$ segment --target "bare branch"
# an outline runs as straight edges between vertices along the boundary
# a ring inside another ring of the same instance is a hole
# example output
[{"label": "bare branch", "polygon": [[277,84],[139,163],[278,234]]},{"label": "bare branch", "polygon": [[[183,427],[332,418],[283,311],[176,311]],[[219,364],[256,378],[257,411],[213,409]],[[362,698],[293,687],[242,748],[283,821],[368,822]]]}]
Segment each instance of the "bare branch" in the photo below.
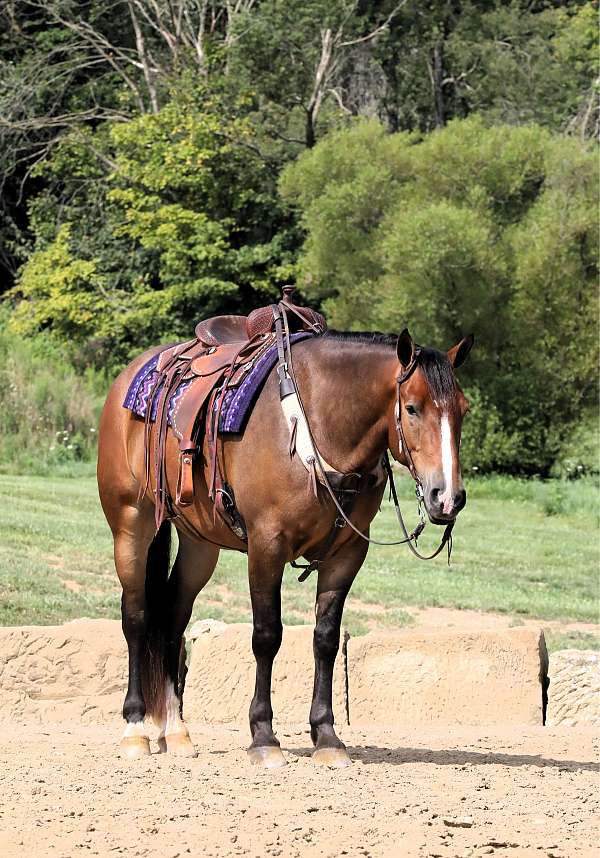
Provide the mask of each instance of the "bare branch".
[{"label": "bare branch", "polygon": [[135,35],[137,49],[142,63],[144,78],[147,86],[152,107],[154,113],[158,113],[159,107],[155,85],[149,65],[144,36],[138,19],[134,10],[134,2],[128,0],[128,6]]},{"label": "bare branch", "polygon": [[342,111],[351,116],[352,111],[344,105],[341,95],[335,88],[331,88],[327,91],[331,93]]},{"label": "bare branch", "polygon": [[47,128],[64,127],[88,121],[101,120],[130,121],[130,117],[113,110],[104,110],[90,109],[86,111],[57,115],[51,115],[37,116],[18,121],[11,121],[0,115],[0,126],[14,131],[37,130]]},{"label": "bare branch", "polygon": [[339,47],[348,47],[367,42],[373,39],[385,30],[399,11],[405,4],[408,0],[401,0],[384,21],[370,33],[362,37],[342,42],[340,42]]}]

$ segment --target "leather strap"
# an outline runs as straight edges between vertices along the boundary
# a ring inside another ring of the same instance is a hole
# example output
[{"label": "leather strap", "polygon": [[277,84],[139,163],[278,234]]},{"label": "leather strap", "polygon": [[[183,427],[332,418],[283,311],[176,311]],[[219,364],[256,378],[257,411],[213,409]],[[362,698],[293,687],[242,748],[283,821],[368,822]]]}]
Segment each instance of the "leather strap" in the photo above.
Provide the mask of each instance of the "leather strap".
[{"label": "leather strap", "polygon": [[195,448],[193,448],[183,451],[180,455],[180,463],[178,479],[176,491],[176,504],[183,507],[190,506],[193,501],[194,492],[193,477],[193,459]]}]

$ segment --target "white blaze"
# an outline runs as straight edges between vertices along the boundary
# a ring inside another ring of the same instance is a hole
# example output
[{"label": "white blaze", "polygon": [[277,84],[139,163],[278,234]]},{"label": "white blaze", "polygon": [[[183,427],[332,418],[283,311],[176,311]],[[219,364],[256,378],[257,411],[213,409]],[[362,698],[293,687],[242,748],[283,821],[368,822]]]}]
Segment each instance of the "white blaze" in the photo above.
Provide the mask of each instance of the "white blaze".
[{"label": "white blaze", "polygon": [[440,500],[443,504],[443,512],[447,514],[451,513],[453,508],[453,457],[451,431],[447,413],[444,413],[441,418],[441,442],[442,464],[445,486],[443,494],[440,496]]}]

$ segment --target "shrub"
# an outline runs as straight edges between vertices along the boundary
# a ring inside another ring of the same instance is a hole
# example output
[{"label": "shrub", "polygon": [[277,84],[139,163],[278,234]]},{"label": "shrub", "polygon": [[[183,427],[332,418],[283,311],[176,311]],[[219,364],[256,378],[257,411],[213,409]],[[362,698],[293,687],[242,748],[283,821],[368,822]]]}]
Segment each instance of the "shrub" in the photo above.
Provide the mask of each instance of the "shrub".
[{"label": "shrub", "polygon": [[95,455],[97,422],[107,382],[102,373],[89,370],[79,374],[74,368],[64,347],[59,346],[50,335],[42,333],[26,339],[7,330],[0,318],[0,468],[4,471],[23,471],[31,473],[45,473],[51,468],[79,461],[89,461]]}]

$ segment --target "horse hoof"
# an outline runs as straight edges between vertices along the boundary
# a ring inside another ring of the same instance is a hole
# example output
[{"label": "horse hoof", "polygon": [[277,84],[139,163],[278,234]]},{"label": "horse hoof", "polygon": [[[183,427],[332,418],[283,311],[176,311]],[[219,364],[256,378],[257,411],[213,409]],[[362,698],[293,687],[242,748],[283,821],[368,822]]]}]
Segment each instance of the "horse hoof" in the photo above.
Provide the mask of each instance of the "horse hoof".
[{"label": "horse hoof", "polygon": [[142,736],[130,736],[121,738],[120,747],[120,756],[127,759],[134,759],[144,757],[150,755],[150,747],[149,738]]},{"label": "horse hoof", "polygon": [[193,758],[197,756],[197,752],[187,732],[182,733],[168,734],[159,738],[158,741],[159,751],[162,753],[168,753],[175,756]]},{"label": "horse hoof", "polygon": [[313,761],[318,765],[326,766],[332,768],[343,768],[351,765],[352,762],[345,747],[341,747],[329,748],[316,748],[312,755]]},{"label": "horse hoof", "polygon": [[251,747],[247,751],[251,763],[266,769],[270,769],[279,768],[288,764],[280,748],[276,746]]}]

